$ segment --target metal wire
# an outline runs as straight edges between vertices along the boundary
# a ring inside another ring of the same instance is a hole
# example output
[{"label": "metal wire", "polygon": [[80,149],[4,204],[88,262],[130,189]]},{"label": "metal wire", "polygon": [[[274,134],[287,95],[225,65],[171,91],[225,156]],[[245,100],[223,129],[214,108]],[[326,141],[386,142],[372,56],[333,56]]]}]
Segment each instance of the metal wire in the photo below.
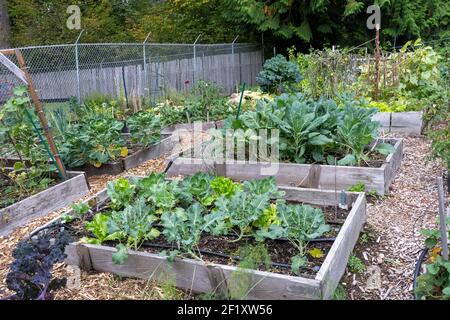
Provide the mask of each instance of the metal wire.
[{"label": "metal wire", "polygon": [[[132,99],[136,97],[143,98],[154,98],[164,96],[173,91],[184,91],[201,79],[217,83],[230,93],[236,85],[245,81],[252,86],[255,77],[262,65],[262,56],[260,45],[244,43],[206,44],[104,43],[95,44],[75,43],[46,46],[32,46],[20,48],[40,99],[45,102],[54,102],[67,101],[74,97],[80,100],[93,94],[99,93],[114,98]],[[12,88],[20,83],[5,67],[0,66],[0,103],[5,102],[11,95]]]}]

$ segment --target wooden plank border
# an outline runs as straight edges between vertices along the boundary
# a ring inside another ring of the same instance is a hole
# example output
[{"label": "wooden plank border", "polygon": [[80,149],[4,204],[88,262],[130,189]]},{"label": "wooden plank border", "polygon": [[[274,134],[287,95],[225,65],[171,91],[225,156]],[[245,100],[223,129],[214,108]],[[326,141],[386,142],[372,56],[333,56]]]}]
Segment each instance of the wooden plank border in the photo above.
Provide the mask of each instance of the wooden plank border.
[{"label": "wooden plank border", "polygon": [[345,190],[359,182],[363,182],[366,187],[366,191],[375,191],[380,195],[385,195],[389,192],[389,188],[401,163],[403,156],[403,139],[378,139],[379,142],[389,142],[394,143],[395,152],[388,156],[384,164],[379,168],[364,167],[320,165],[281,163],[267,163],[263,162],[251,163],[244,161],[227,160],[222,164],[215,163],[213,159],[205,159],[185,158],[181,156],[172,160],[171,164],[167,171],[167,176],[191,175],[199,171],[208,172],[214,172],[238,180],[245,180],[263,178],[269,176],[275,176],[277,184],[287,186],[337,190]]},{"label": "wooden plank border", "polygon": [[[165,281],[169,276],[176,280],[176,287],[197,293],[214,292],[229,292],[233,286],[232,275],[238,271],[238,267],[185,259],[176,259],[172,264],[157,254],[144,252],[130,251],[127,261],[122,265],[117,265],[112,262],[112,254],[117,250],[111,247],[76,243],[72,243],[66,249],[67,258],[66,263],[70,265],[75,265],[87,270],[92,270],[117,274],[126,277],[134,277],[148,280]],[[307,278],[254,270],[245,270],[245,278],[253,288],[245,299],[330,299],[345,269],[350,254],[357,240],[366,218],[366,202],[364,193],[354,193],[348,192],[347,196],[351,208],[345,222],[315,278]],[[280,187],[286,194],[286,200],[303,202],[315,205],[336,205],[339,201],[334,191],[323,191],[315,189],[305,189],[290,187]],[[104,190],[84,202],[92,206],[96,205],[109,198]],[[60,217],[48,223],[52,224],[57,223]]]},{"label": "wooden plank border", "polygon": [[[162,129],[161,133],[166,135],[171,134],[178,130],[189,131],[193,131],[195,127],[195,122],[193,123],[189,123],[175,124]],[[201,130],[206,131],[210,129],[217,129],[217,121],[204,122],[200,121],[201,125],[202,125]]]},{"label": "wooden plank border", "polygon": [[0,236],[6,236],[16,228],[25,224],[33,219],[44,216],[54,211],[62,208],[85,195],[89,192],[89,187],[88,182],[84,173],[80,172],[67,171],[69,179],[25,199],[10,206],[0,210]]},{"label": "wooden plank border", "polygon": [[85,172],[88,177],[102,175],[106,174],[111,175],[117,175],[125,171],[136,167],[149,160],[156,159],[166,154],[171,154],[172,151],[179,142],[172,136],[169,136],[154,144],[146,148],[141,149],[126,157],[117,161],[107,163],[98,168],[91,165],[87,165],[73,169]]},{"label": "wooden plank border", "polygon": [[386,133],[402,133],[416,135],[421,135],[424,126],[423,115],[423,111],[412,111],[410,112],[380,112],[375,114],[372,119],[375,121],[379,121],[381,125],[380,129]]}]

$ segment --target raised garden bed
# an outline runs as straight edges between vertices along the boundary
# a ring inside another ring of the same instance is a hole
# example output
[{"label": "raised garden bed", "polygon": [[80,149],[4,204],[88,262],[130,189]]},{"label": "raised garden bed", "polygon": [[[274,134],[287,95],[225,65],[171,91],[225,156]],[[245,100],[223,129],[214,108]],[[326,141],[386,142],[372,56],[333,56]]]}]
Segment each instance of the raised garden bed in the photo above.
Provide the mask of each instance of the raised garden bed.
[{"label": "raised garden bed", "polygon": [[149,160],[158,158],[163,155],[171,152],[178,142],[171,136],[169,136],[149,147],[140,149],[124,158],[104,164],[99,168],[95,167],[92,165],[87,165],[71,169],[85,172],[87,176],[93,176],[106,174],[111,175],[116,175],[138,166],[144,162]]},{"label": "raised garden bed", "polygon": [[45,215],[49,213],[62,208],[70,204],[74,201],[85,195],[89,192],[89,185],[84,173],[80,172],[68,171],[68,179],[47,189],[0,210],[0,236],[4,236],[8,234],[17,227],[25,224],[31,220]]},{"label": "raised garden bed", "polygon": [[423,121],[423,112],[412,112],[380,112],[374,115],[372,119],[375,121],[379,121],[381,125],[381,130],[387,133],[399,133],[414,134],[421,135],[424,124]]},{"label": "raised garden bed", "polygon": [[[188,131],[192,131],[196,128],[194,123],[184,123],[182,124],[177,124],[169,126],[163,129],[162,129],[161,133],[166,135],[170,135],[174,133],[174,132],[178,130]],[[201,130],[206,131],[210,129],[216,129],[217,127],[217,123],[221,123],[221,121],[212,121],[208,122],[201,122],[202,125]]]},{"label": "raised garden bed", "polygon": [[[328,247],[323,249],[326,255],[321,261],[318,270],[313,274],[303,274],[295,276],[288,272],[269,270],[246,270],[251,289],[246,299],[330,299],[344,272],[349,258],[366,218],[366,200],[363,193],[345,193],[349,210],[337,209],[340,197],[334,191],[323,191],[312,189],[302,189],[290,187],[282,187],[278,189],[285,192],[284,199],[289,202],[308,204],[317,207],[332,207],[339,211],[340,222],[335,238]],[[227,295],[230,289],[231,276],[238,271],[236,264],[207,257],[203,253],[204,261],[177,258],[172,262],[159,255],[157,249],[142,251],[129,251],[127,260],[122,264],[113,264],[111,255],[116,252],[115,248],[104,245],[92,245],[73,242],[66,249],[67,257],[66,262],[70,265],[75,265],[87,270],[92,270],[117,274],[121,276],[164,281],[167,277],[168,273],[175,276],[177,288],[199,293],[220,293]],[[92,209],[101,208],[109,198],[105,189],[93,197],[85,201]],[[61,221],[55,219],[46,226],[54,225],[58,226]],[[71,211],[65,214],[70,215]]]},{"label": "raised garden bed", "polygon": [[277,184],[289,186],[335,190],[345,190],[359,183],[364,183],[366,191],[375,191],[380,195],[384,195],[389,192],[389,188],[401,163],[403,156],[403,139],[378,139],[379,142],[386,142],[390,143],[394,146],[395,152],[388,155],[381,165],[376,167],[335,166],[329,165],[281,163],[270,163],[266,162],[250,163],[247,161],[240,161],[227,159],[225,162],[219,163],[210,158],[188,158],[181,155],[170,162],[167,172],[168,176],[189,175],[199,171],[208,172],[212,172],[238,180],[244,180],[262,178],[272,175],[273,170],[266,170],[270,168],[277,168],[276,177]]}]

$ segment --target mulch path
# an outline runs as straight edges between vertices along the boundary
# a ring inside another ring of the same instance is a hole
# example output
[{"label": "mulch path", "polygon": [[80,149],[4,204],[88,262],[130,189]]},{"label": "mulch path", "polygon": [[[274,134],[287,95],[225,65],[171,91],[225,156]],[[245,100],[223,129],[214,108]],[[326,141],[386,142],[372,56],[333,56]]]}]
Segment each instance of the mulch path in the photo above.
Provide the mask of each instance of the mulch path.
[{"label": "mulch path", "polygon": [[353,274],[348,271],[342,281],[347,292],[348,299],[413,299],[413,274],[416,261],[421,250],[424,246],[424,239],[420,234],[420,229],[436,227],[436,221],[438,209],[436,177],[442,176],[444,170],[439,161],[429,161],[430,147],[430,141],[422,137],[404,137],[404,158],[400,169],[391,187],[389,196],[376,199],[369,200],[367,211],[368,218],[365,228],[369,241],[362,243],[361,238],[353,253],[361,259],[367,267],[367,271],[363,273]]}]

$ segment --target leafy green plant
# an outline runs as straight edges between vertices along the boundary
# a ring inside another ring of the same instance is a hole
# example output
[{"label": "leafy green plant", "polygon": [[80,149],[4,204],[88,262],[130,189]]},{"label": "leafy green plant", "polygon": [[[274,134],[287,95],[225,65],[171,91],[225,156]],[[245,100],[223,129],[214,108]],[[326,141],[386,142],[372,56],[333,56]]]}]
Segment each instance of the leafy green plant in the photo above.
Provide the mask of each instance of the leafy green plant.
[{"label": "leafy green plant", "polygon": [[[422,229],[421,233],[425,238],[425,245],[429,250],[429,257],[426,263],[426,272],[423,274],[417,277],[416,282],[417,286],[415,290],[416,297],[419,299],[429,299],[427,300],[443,299],[447,300],[450,299],[450,262],[443,259],[441,255],[440,239],[440,230],[436,229]],[[450,229],[447,228],[450,224],[450,218],[446,219],[447,230],[449,230],[448,234],[450,237]]]},{"label": "leafy green plant", "polygon": [[[353,95],[341,95],[339,106],[335,101],[322,99],[315,101],[299,93],[294,94],[283,94],[268,102],[260,102],[255,110],[244,112],[238,119],[228,118],[225,124],[225,129],[241,129],[254,134],[261,130],[279,130],[279,148],[281,160],[298,163],[323,163],[333,165],[362,165],[367,163],[372,155],[379,153],[386,155],[394,151],[393,145],[381,143],[369,149],[370,143],[377,137],[379,122],[372,121],[372,116],[376,110],[359,107],[368,102],[363,99],[356,100]],[[247,144],[252,139],[251,134],[234,135],[239,141],[243,140]],[[277,143],[274,139],[271,143]],[[223,135],[227,134],[224,129]]]},{"label": "leafy green plant", "polygon": [[134,114],[127,119],[127,125],[130,131],[131,138],[131,142],[143,147],[147,147],[157,142],[161,139],[161,122],[159,116],[156,116],[153,112],[147,111],[141,111]]},{"label": "leafy green plant", "polygon": [[352,254],[349,258],[348,264],[347,265],[351,273],[361,273],[365,271],[367,269],[365,265],[362,260],[358,257],[356,255]]},{"label": "leafy green plant", "polygon": [[[324,224],[323,211],[307,206],[290,205],[281,200],[285,193],[278,189],[274,178],[249,181],[242,184],[223,177],[216,177],[203,173],[198,173],[181,181],[166,181],[164,174],[153,173],[144,179],[133,178],[129,179],[120,178],[108,185],[107,191],[112,201],[107,206],[112,212],[96,214],[92,220],[86,224],[86,230],[92,233],[94,237],[82,239],[86,242],[97,244],[109,241],[120,242],[113,257],[114,263],[123,263],[128,255],[128,248],[138,249],[144,241],[156,239],[161,233],[154,227],[158,221],[166,242],[175,245],[174,250],[164,251],[160,254],[172,262],[177,256],[186,256],[201,260],[202,258],[198,245],[205,232],[214,235],[236,235],[230,242],[237,242],[246,237],[254,237],[259,243],[267,238],[274,239],[288,238],[301,254],[301,258],[305,259],[307,241],[324,234],[330,228]],[[300,254],[294,258],[293,268],[296,273],[300,267]],[[318,258],[324,254],[316,249],[309,251],[311,256]]]},{"label": "leafy green plant", "polygon": [[364,192],[366,187],[365,184],[366,183],[360,182],[357,183],[347,189],[347,191],[352,192]]},{"label": "leafy green plant", "polygon": [[124,235],[117,233],[112,233],[109,231],[108,224],[110,217],[109,215],[98,213],[100,214],[96,214],[90,222],[86,222],[85,226],[87,231],[91,232],[95,237],[85,237],[80,240],[86,243],[100,245],[107,241],[117,241],[122,239]]},{"label": "leafy green plant", "polygon": [[426,265],[427,272],[421,275],[417,279],[417,286],[415,290],[415,295],[420,299],[437,300],[446,300],[450,299],[450,262],[445,260],[440,256],[438,256],[435,261],[431,263]]},{"label": "leafy green plant", "polygon": [[119,210],[123,209],[126,205],[130,204],[134,198],[136,186],[130,183],[128,179],[124,178],[120,178],[115,181],[108,183],[107,188],[107,193],[111,200],[110,207],[115,210]]},{"label": "leafy green plant", "polygon": [[261,230],[257,232],[258,236],[262,238],[266,238],[275,239],[284,238],[288,239],[293,246],[298,250],[298,254],[292,258],[292,271],[298,275],[300,268],[307,263],[307,259],[305,250],[309,241],[322,235],[330,230],[330,227],[325,223],[325,219],[322,210],[314,208],[308,205],[287,205],[280,200],[277,204],[277,213],[281,223],[278,225],[272,224],[268,230]]},{"label": "leafy green plant", "polygon": [[121,133],[124,126],[124,123],[111,117],[105,117],[101,115],[95,115],[89,118],[84,118],[78,122],[72,124],[64,134],[62,138],[62,142],[59,148],[64,162],[71,167],[77,167],[82,166],[88,163],[98,167],[121,156],[126,156],[128,152],[125,141]]},{"label": "leafy green plant", "polygon": [[127,239],[127,246],[132,247],[137,250],[144,240],[152,240],[158,237],[160,233],[157,229],[153,227],[153,223],[157,220],[156,216],[152,214],[152,208],[145,204],[145,199],[141,198],[132,204],[127,205],[123,211],[115,212],[113,213],[108,221],[108,234],[118,234],[123,238]]},{"label": "leafy green plant", "polygon": [[301,81],[302,77],[300,73],[299,69],[297,65],[293,63],[288,61],[283,55],[277,55],[270,59],[265,62],[263,68],[259,74],[256,79],[257,83],[260,85],[262,90],[266,92],[277,93],[285,92],[287,90],[294,84]]},{"label": "leafy green plant", "polygon": [[196,259],[202,260],[195,251],[201,236],[202,232],[206,230],[207,226],[204,221],[203,212],[204,208],[197,203],[195,203],[186,210],[182,208],[176,208],[174,212],[166,212],[161,215],[161,223],[164,229],[163,233],[166,239],[171,243],[175,243],[180,251],[186,252]]},{"label": "leafy green plant", "polygon": [[270,197],[268,193],[256,195],[243,192],[239,192],[228,198],[220,197],[215,203],[215,207],[211,212],[211,213],[205,216],[205,220],[212,222],[208,231],[214,235],[221,235],[236,234],[237,238],[232,241],[236,242],[247,236],[253,236],[252,224],[260,220],[260,218],[266,214],[266,210],[270,205]]}]

